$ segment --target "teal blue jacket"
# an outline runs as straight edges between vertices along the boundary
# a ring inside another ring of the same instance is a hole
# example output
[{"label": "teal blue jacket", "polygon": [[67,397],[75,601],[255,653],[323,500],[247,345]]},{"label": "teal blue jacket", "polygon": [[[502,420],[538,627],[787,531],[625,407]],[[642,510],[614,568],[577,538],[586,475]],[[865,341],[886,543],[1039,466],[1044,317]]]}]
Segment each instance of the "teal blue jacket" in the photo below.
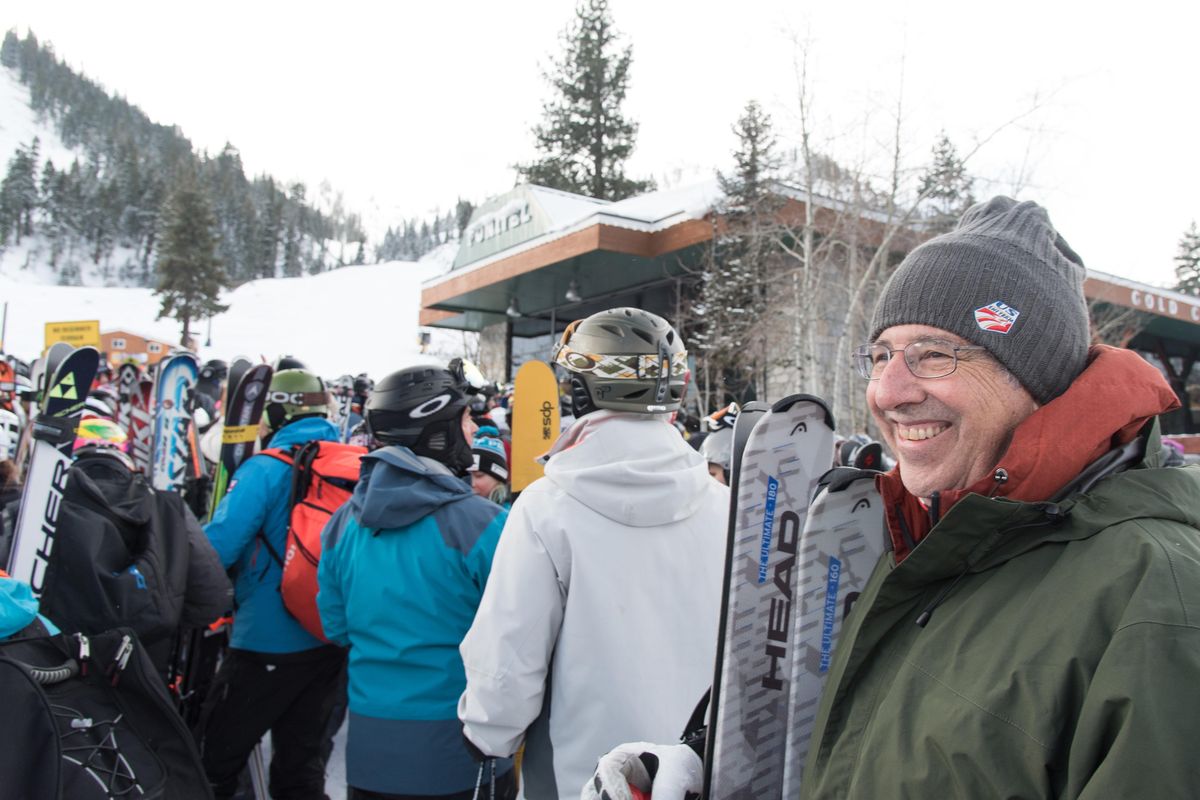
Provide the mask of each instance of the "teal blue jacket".
[{"label": "teal blue jacket", "polygon": [[[467,483],[436,462],[415,456],[410,450],[393,445],[364,456],[360,481],[351,500],[336,513],[324,529],[317,601],[325,633],[330,640],[349,647],[349,726],[346,758],[348,783],[357,788],[392,794],[415,795],[449,794],[473,788],[479,770],[463,746],[456,704],[465,687],[465,673],[458,648],[474,618],[507,515],[499,506],[473,494]],[[498,775],[511,768],[506,759],[498,767]]]}]

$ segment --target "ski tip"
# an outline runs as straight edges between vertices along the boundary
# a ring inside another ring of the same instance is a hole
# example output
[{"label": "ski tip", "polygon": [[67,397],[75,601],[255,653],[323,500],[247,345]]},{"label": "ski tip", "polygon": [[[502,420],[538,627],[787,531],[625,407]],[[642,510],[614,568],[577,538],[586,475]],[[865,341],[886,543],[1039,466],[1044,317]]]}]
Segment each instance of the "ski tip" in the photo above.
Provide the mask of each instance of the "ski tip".
[{"label": "ski tip", "polygon": [[833,416],[826,401],[819,397],[806,394],[794,394],[785,397],[774,403],[771,407],[771,411],[775,413],[785,412],[797,403],[808,402],[817,405],[824,413],[826,425],[832,430],[837,430]]}]

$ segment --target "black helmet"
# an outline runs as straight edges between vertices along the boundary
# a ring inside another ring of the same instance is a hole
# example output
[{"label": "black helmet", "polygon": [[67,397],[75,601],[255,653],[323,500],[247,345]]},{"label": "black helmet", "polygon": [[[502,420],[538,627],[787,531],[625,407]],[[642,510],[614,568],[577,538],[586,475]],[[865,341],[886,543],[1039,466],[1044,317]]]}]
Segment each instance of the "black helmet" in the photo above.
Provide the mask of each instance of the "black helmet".
[{"label": "black helmet", "polygon": [[456,359],[446,368],[428,365],[407,368],[391,374],[379,381],[365,404],[364,417],[373,440],[385,445],[400,445],[411,449],[414,453],[432,458],[461,474],[472,464],[471,444],[462,434],[461,416],[471,399],[471,390],[462,371],[461,362]]},{"label": "black helmet", "polygon": [[273,365],[273,372],[296,369],[307,370],[307,366],[299,359],[291,355],[282,355],[278,357]]},{"label": "black helmet", "polygon": [[199,373],[199,380],[216,383],[223,381],[228,376],[229,368],[227,361],[219,359],[211,359],[204,364]]}]

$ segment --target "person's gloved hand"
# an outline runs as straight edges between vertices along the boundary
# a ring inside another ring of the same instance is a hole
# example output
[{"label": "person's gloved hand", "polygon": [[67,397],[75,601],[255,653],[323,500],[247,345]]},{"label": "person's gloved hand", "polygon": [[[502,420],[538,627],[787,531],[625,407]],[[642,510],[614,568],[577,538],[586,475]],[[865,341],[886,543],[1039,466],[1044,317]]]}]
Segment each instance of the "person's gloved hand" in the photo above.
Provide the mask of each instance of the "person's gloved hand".
[{"label": "person's gloved hand", "polygon": [[661,745],[639,742],[619,745],[600,759],[594,774],[581,791],[581,800],[633,800],[630,784],[643,793],[653,795],[653,800],[684,800],[686,793],[698,794],[702,791],[703,768],[702,759],[687,745]]}]

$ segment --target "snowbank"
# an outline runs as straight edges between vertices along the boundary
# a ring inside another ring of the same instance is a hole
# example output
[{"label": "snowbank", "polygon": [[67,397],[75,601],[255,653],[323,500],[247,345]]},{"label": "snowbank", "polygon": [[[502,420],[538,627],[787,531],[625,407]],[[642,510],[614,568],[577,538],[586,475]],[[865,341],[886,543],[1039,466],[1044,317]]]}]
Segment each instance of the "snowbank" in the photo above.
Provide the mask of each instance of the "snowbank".
[{"label": "snowbank", "polygon": [[[230,308],[211,320],[211,347],[200,346],[200,357],[229,359],[238,354],[270,360],[280,354],[293,354],[325,377],[366,372],[376,378],[407,365],[438,360],[418,352],[418,318],[421,281],[439,269],[439,263],[387,262],[368,266],[347,267],[310,277],[290,279],[265,279],[244,284],[221,298]],[[43,350],[45,322],[99,319],[102,331],[120,329],[172,342],[179,340],[180,325],[172,319],[156,320],[160,303],[148,288],[63,287],[19,282],[0,275],[0,303],[9,303],[4,351],[29,360]],[[193,333],[202,345],[210,333],[207,319],[193,324]]]}]

